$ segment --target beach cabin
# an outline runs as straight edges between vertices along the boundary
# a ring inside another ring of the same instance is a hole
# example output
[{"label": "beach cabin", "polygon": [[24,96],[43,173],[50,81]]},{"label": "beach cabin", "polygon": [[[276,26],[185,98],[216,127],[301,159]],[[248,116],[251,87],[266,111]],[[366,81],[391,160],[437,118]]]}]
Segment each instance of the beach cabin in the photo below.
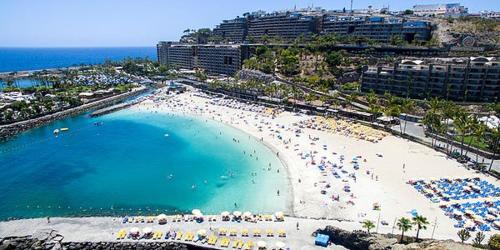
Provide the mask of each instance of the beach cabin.
[{"label": "beach cabin", "polygon": [[315,239],[315,245],[320,246],[327,247],[328,245],[329,240],[329,236],[327,235],[321,234],[317,234],[317,235]]}]

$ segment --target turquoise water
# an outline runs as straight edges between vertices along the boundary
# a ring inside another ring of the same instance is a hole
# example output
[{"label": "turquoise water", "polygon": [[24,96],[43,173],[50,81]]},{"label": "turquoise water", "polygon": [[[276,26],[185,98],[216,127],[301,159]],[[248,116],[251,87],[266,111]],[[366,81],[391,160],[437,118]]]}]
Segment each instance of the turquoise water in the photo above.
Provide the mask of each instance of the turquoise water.
[{"label": "turquoise water", "polygon": [[[14,87],[25,88],[35,86],[53,85],[50,82],[44,83],[38,80],[33,79],[19,78],[20,79],[16,79],[13,85]],[[6,86],[5,82],[1,80],[0,81],[0,90],[4,87]]]},{"label": "turquoise water", "polygon": [[[83,115],[58,121],[43,127],[28,131],[0,145],[0,219],[51,216],[74,216],[173,213],[199,208],[203,211],[216,213],[225,210],[239,210],[249,210],[257,212],[269,212],[285,209],[289,201],[285,171],[280,162],[268,148],[238,130],[213,121],[207,121],[196,118],[125,110],[102,117],[93,118]],[[71,128],[56,137],[52,134],[53,129],[63,127]],[[102,126],[95,126],[94,122],[103,122]],[[281,196],[276,196],[279,188]],[[267,169],[271,163],[271,172]]]}]

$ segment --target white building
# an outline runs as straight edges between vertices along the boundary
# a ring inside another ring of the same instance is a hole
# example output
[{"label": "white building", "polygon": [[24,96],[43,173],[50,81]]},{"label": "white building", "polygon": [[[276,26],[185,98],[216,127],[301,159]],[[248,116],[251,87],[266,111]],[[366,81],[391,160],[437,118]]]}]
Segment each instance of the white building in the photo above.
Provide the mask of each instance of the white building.
[{"label": "white building", "polygon": [[421,16],[447,16],[458,17],[467,14],[468,10],[468,9],[458,3],[452,3],[448,4],[430,4],[414,5],[413,8],[414,15]]}]

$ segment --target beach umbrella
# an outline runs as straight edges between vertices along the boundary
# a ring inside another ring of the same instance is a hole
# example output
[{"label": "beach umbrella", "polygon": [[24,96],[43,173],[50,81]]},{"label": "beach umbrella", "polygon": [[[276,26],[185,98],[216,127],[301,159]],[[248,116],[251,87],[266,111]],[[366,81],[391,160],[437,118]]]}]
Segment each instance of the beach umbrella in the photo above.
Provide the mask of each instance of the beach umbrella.
[{"label": "beach umbrella", "polygon": [[465,229],[466,228],[471,228],[475,227],[475,223],[469,220],[464,224]]},{"label": "beach umbrella", "polygon": [[493,215],[489,214],[486,216],[486,220],[491,221],[493,221],[497,218]]},{"label": "beach umbrella", "polygon": [[286,245],[284,245],[286,244],[280,241],[279,241],[275,243],[276,248],[279,249],[284,249]]},{"label": "beach umbrella", "polygon": [[258,241],[257,243],[257,247],[260,248],[265,248],[267,244],[265,243],[267,242],[262,241]]},{"label": "beach umbrella", "polygon": [[239,217],[243,214],[239,211],[234,211],[233,214],[234,216]]},{"label": "beach umbrella", "polygon": [[139,232],[139,228],[135,227],[131,228],[129,232],[132,234],[138,234]]},{"label": "beach umbrella", "polygon": [[221,213],[222,218],[223,217],[226,217],[230,215],[231,214],[227,211],[225,211]]},{"label": "beach umbrella", "polygon": [[278,218],[283,218],[284,217],[284,213],[281,211],[279,211],[275,213],[275,217]]},{"label": "beach umbrella", "polygon": [[161,214],[157,216],[157,218],[160,222],[161,221],[167,220],[167,215],[163,214]]},{"label": "beach umbrella", "polygon": [[145,234],[150,234],[152,232],[152,228],[148,227],[144,227],[146,228],[143,228],[142,232]]},{"label": "beach umbrella", "polygon": [[198,236],[204,237],[205,235],[206,237],[207,231],[205,229],[201,229],[197,231]]},{"label": "beach umbrella", "polygon": [[250,218],[252,215],[252,213],[248,211],[247,211],[243,213],[243,217],[248,218]]},{"label": "beach umbrella", "polygon": [[500,221],[494,221],[494,223],[493,223],[495,227],[500,228]]}]

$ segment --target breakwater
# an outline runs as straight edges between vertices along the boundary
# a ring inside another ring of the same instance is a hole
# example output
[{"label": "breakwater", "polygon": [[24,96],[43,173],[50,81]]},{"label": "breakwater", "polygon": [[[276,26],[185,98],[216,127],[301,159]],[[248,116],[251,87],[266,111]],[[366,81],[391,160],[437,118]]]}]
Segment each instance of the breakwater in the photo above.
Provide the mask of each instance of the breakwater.
[{"label": "breakwater", "polygon": [[90,117],[96,117],[104,115],[117,111],[127,108],[136,104],[140,102],[140,100],[134,100],[134,101],[123,103],[100,109],[95,111],[90,114]]},{"label": "breakwater", "polygon": [[147,87],[141,87],[132,90],[128,92],[116,95],[85,104],[72,108],[51,114],[29,120],[21,121],[10,124],[0,126],[0,140],[10,138],[18,133],[32,128],[37,127],[56,120],[71,116],[76,115],[94,108],[102,108],[113,104],[123,100],[130,97],[138,95],[147,91]]},{"label": "breakwater", "polygon": [[176,242],[64,242],[64,236],[53,233],[42,238],[38,238],[30,236],[16,237],[11,237],[0,239],[0,249],[61,249],[76,250],[115,249],[166,249],[179,250],[202,249],[211,249],[206,247],[194,246],[189,244]]}]

